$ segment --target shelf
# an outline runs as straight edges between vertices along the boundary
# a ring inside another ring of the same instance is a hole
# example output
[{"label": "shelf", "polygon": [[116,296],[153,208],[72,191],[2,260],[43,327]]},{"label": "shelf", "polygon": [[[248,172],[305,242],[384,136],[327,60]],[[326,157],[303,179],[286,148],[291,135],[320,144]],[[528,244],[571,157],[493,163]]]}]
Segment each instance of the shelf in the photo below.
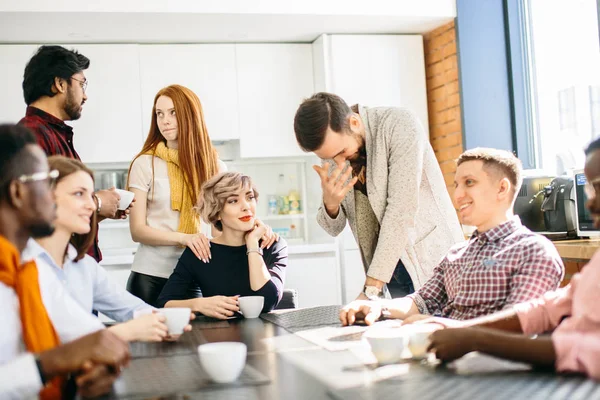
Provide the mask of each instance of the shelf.
[{"label": "shelf", "polygon": [[301,219],[305,217],[304,213],[300,214],[295,214],[275,215],[270,215],[260,218],[259,219],[263,221],[284,220],[293,219]]}]

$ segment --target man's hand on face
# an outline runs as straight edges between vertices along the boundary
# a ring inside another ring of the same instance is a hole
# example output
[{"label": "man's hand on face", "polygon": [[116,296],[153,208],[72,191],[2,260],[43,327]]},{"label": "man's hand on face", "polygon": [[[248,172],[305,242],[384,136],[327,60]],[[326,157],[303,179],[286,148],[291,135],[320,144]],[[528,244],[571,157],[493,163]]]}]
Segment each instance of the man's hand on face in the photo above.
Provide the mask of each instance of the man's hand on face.
[{"label": "man's hand on face", "polygon": [[323,166],[313,165],[313,169],[320,175],[323,194],[323,203],[329,215],[334,218],[336,217],[339,211],[339,207],[346,194],[351,190],[358,179],[357,177],[350,178],[352,174],[352,168],[348,166],[344,169],[344,165],[338,165],[329,177],[329,171],[330,165],[327,161]]},{"label": "man's hand on face", "polygon": [[120,195],[116,191],[114,187],[107,190],[101,190],[94,193],[101,201],[101,206],[99,212],[99,216],[104,218],[117,219],[121,218],[118,212],[118,204],[120,199]]}]

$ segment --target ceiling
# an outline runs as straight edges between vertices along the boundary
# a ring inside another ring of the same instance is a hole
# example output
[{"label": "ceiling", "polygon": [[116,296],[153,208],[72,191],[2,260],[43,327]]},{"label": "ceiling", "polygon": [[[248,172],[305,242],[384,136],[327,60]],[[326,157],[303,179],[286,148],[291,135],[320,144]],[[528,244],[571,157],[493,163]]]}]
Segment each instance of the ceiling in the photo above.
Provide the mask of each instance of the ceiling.
[{"label": "ceiling", "polygon": [[247,15],[171,13],[167,14],[147,13],[70,13],[66,15],[57,13],[0,13],[0,43],[143,43],[246,42],[312,42],[322,33],[390,34],[411,33],[425,33],[452,20],[448,17],[422,17],[418,19],[400,16],[337,16],[315,15]]}]

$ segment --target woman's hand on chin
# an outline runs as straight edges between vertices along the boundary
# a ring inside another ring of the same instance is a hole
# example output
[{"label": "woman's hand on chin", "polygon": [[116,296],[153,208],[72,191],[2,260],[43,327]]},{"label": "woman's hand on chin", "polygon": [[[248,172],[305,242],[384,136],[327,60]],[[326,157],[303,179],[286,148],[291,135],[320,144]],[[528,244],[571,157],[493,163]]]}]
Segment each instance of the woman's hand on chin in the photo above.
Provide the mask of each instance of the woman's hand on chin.
[{"label": "woman's hand on chin", "polygon": [[272,228],[268,225],[264,224],[261,220],[255,218],[255,225],[253,230],[248,232],[246,236],[246,245],[257,243],[262,240],[260,247],[264,249],[265,248],[271,248],[272,244],[279,240],[279,235],[273,232]]},{"label": "woman's hand on chin", "polygon": [[259,220],[255,219],[254,225],[253,229],[247,232],[245,236],[246,245],[249,247],[256,247],[260,239],[264,236],[267,231],[267,226]]},{"label": "woman's hand on chin", "polygon": [[211,296],[213,297],[201,298],[196,299],[197,303],[196,307],[193,308],[196,309],[204,315],[207,316],[220,319],[226,319],[234,315],[234,312],[239,312],[238,299],[239,296]]}]

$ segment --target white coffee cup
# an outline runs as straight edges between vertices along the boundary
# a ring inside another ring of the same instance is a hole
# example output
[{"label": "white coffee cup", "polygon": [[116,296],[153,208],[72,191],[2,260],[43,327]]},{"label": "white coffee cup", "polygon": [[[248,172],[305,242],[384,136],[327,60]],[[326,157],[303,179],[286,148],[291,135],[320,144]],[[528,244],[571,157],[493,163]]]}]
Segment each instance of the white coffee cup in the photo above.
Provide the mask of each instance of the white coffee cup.
[{"label": "white coffee cup", "polygon": [[411,324],[400,327],[405,331],[408,338],[408,348],[414,358],[424,358],[427,354],[427,349],[430,344],[430,335],[436,330],[440,329],[440,326],[436,324]]},{"label": "white coffee cup", "polygon": [[368,342],[371,348],[372,353],[380,364],[389,364],[397,362],[402,358],[402,354],[405,347],[406,337],[405,333],[400,328],[382,327],[380,328],[376,327],[368,330],[362,335]]},{"label": "white coffee cup", "polygon": [[125,190],[119,189],[115,189],[115,191],[119,194],[120,198],[118,206],[118,210],[126,210],[132,202],[134,198],[135,194],[132,192]]},{"label": "white coffee cup", "polygon": [[236,342],[219,342],[200,345],[197,349],[201,365],[213,381],[220,383],[227,383],[235,381],[241,373],[245,365],[247,352],[247,347],[244,343]]},{"label": "white coffee cup", "polygon": [[238,298],[238,302],[241,312],[245,318],[257,318],[262,311],[264,304],[264,296],[245,296]]},{"label": "white coffee cup", "polygon": [[157,311],[164,315],[166,319],[165,323],[167,326],[169,335],[173,335],[182,334],[185,327],[189,322],[191,314],[191,308],[162,308]]}]

